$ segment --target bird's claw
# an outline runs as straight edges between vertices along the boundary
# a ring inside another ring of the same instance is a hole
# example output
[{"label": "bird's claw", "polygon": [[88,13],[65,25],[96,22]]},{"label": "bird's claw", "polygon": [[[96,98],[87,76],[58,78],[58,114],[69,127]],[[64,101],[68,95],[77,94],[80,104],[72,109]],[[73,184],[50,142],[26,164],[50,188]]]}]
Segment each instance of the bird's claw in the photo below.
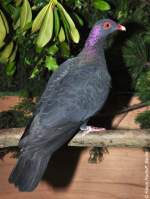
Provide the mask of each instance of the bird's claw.
[{"label": "bird's claw", "polygon": [[92,132],[97,132],[104,131],[107,129],[103,128],[96,127],[90,126],[81,126],[80,129],[82,131],[89,132],[87,133]]},{"label": "bird's claw", "polygon": [[91,132],[99,132],[107,130],[104,128],[95,127],[91,126],[82,126],[81,125],[80,130],[84,132],[82,132],[82,137],[83,137]]}]

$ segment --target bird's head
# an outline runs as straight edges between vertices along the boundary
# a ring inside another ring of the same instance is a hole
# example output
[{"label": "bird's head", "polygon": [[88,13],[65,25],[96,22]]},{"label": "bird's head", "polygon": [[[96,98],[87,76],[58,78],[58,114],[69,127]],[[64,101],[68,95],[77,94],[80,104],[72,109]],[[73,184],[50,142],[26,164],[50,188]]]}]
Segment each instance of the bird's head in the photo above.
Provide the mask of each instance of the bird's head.
[{"label": "bird's head", "polygon": [[93,46],[100,40],[104,40],[104,38],[105,38],[110,34],[118,30],[120,31],[124,31],[126,30],[125,26],[122,25],[117,23],[114,21],[110,19],[103,19],[101,20],[100,20],[96,23],[92,29],[92,30],[87,41],[87,44],[91,46]]},{"label": "bird's head", "polygon": [[101,37],[105,37],[110,34],[118,30],[121,31],[126,31],[126,30],[125,26],[122,25],[117,23],[114,21],[110,19],[103,19],[101,20],[100,20],[96,23],[94,27],[95,31],[98,31],[98,29],[100,33],[99,36]]}]

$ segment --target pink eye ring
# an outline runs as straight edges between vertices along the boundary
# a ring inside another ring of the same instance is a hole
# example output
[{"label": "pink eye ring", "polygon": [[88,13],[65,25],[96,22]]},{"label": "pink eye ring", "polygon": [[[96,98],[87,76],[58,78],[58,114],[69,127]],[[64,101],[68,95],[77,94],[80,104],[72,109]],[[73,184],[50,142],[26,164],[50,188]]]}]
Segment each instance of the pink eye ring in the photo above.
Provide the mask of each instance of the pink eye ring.
[{"label": "pink eye ring", "polygon": [[103,29],[106,30],[111,28],[112,27],[111,23],[107,22],[106,21],[103,25]]}]

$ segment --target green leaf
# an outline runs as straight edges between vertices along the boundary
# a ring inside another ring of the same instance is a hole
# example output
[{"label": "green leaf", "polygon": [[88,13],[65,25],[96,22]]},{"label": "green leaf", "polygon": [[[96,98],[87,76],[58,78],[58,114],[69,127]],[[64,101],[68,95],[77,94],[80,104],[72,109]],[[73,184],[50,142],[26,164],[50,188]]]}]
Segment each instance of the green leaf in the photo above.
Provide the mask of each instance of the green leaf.
[{"label": "green leaf", "polygon": [[46,56],[45,65],[45,66],[49,71],[52,70],[56,70],[58,67],[58,65],[55,58],[51,56]]},{"label": "green leaf", "polygon": [[63,27],[61,27],[60,30],[58,37],[60,42],[64,42],[65,40],[65,33]]},{"label": "green leaf", "polygon": [[58,36],[60,42],[61,42],[65,41],[65,39],[69,40],[70,31],[70,27],[68,23],[62,10],[60,9],[58,9],[60,16],[60,21],[62,25],[61,25]]},{"label": "green leaf", "polygon": [[66,42],[62,42],[60,45],[60,50],[61,54],[64,58],[68,58],[70,55],[70,49],[67,43]]},{"label": "green leaf", "polygon": [[136,122],[139,123],[140,123],[140,127],[142,128],[146,128],[146,129],[150,128],[150,111],[148,110],[145,111],[139,114],[136,118]]},{"label": "green leaf", "polygon": [[20,12],[21,8],[20,7],[16,7],[16,8],[12,6],[12,8],[11,13],[12,11],[11,16],[14,22],[16,22],[18,19],[20,15]]},{"label": "green leaf", "polygon": [[37,40],[37,46],[39,47],[43,47],[51,40],[53,32],[53,7],[51,3],[50,3],[47,10],[43,20],[42,23],[39,33]]},{"label": "green leaf", "polygon": [[24,0],[20,11],[20,26],[21,30],[24,30],[24,27],[29,23],[32,21],[32,11],[28,0]]},{"label": "green leaf", "polygon": [[13,76],[14,72],[15,74],[16,67],[16,63],[15,62],[11,62],[6,65],[6,69],[4,70],[6,70],[6,74],[9,76]]},{"label": "green leaf", "polygon": [[36,46],[36,50],[35,48],[36,52],[36,53],[40,54],[43,50],[43,48]]},{"label": "green leaf", "polygon": [[54,9],[54,29],[55,33],[55,37],[56,39],[60,30],[60,18],[59,20],[58,10],[56,6]]},{"label": "green leaf", "polygon": [[44,6],[37,15],[33,22],[32,27],[32,32],[36,32],[41,28],[42,24],[43,21],[46,14],[47,10],[49,6],[49,4],[45,6]]},{"label": "green leaf", "polygon": [[25,57],[24,60],[26,65],[31,65],[31,61],[27,58],[29,57]]},{"label": "green leaf", "polygon": [[49,55],[55,55],[58,51],[59,49],[55,43],[54,45],[50,46],[47,50]]},{"label": "green leaf", "polygon": [[94,2],[94,7],[99,10],[101,11],[105,11],[110,10],[110,6],[106,1],[100,0],[94,0],[93,4]]},{"label": "green leaf", "polygon": [[33,70],[31,75],[30,78],[31,79],[35,78],[39,73],[40,72],[38,68],[37,69],[37,65]]},{"label": "green leaf", "polygon": [[64,8],[59,2],[57,5],[60,12],[61,14],[62,12],[70,28],[69,29],[70,35],[72,39],[74,42],[74,43],[78,43],[80,39],[80,36],[78,31],[72,19],[65,9]]},{"label": "green leaf", "polygon": [[136,86],[137,95],[138,95],[141,101],[146,102],[150,102],[150,71],[145,71],[147,72],[143,71],[145,72],[141,73],[137,81]]},{"label": "green leaf", "polygon": [[84,25],[84,21],[82,19],[79,15],[75,13],[74,15],[78,21],[81,27],[82,26]]}]

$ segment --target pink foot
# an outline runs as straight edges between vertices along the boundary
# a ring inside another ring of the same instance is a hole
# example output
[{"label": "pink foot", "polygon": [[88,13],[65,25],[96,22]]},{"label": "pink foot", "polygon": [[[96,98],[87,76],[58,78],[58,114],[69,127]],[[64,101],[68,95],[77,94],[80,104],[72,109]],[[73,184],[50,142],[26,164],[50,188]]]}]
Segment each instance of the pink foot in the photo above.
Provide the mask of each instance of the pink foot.
[{"label": "pink foot", "polygon": [[87,126],[88,129],[86,129],[90,132],[94,132],[105,131],[106,129],[105,128],[95,127],[91,126]]},{"label": "pink foot", "polygon": [[90,126],[85,126],[87,127],[83,126],[85,127],[81,126],[80,129],[82,132],[83,130],[83,136],[84,136],[89,133],[92,132],[97,132],[104,131],[107,129],[103,128]]}]

